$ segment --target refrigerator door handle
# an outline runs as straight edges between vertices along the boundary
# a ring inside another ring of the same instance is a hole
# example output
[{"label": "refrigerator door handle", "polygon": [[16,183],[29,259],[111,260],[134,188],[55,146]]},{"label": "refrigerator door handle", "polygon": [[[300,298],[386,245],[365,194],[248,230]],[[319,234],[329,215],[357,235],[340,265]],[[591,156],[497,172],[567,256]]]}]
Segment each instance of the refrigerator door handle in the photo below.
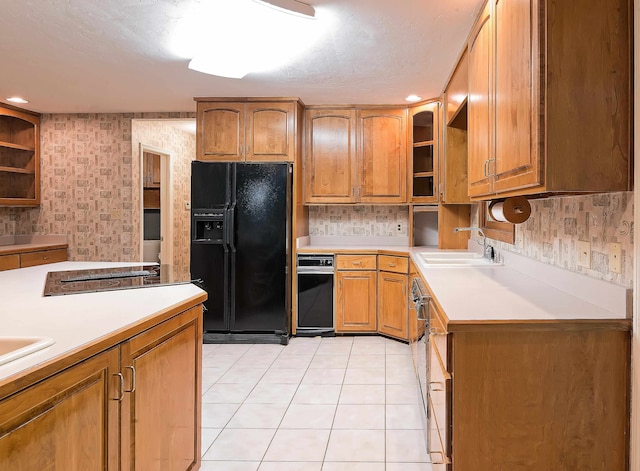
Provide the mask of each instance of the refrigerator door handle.
[{"label": "refrigerator door handle", "polygon": [[235,243],[234,239],[235,229],[235,204],[232,207],[226,210],[227,216],[225,226],[226,243],[232,251],[235,251]]}]

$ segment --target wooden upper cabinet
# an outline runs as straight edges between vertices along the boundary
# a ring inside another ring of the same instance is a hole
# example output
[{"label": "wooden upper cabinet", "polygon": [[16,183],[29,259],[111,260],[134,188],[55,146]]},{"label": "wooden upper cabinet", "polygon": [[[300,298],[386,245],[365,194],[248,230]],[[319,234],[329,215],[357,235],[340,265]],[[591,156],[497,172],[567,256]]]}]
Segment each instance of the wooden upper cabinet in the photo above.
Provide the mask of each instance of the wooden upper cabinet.
[{"label": "wooden upper cabinet", "polygon": [[295,153],[295,106],[293,102],[286,103],[247,103],[247,114],[248,122],[246,138],[246,160],[253,161],[293,161]]},{"label": "wooden upper cabinet", "polygon": [[494,176],[493,191],[498,193],[505,190],[535,186],[540,184],[540,158],[537,145],[533,145],[535,118],[534,96],[537,90],[533,88],[532,76],[534,52],[532,39],[537,28],[534,23],[537,19],[532,11],[532,0],[495,0],[493,19],[496,40],[494,61],[495,81],[495,159],[490,166],[490,173]]},{"label": "wooden upper cabinet", "polygon": [[468,74],[469,95],[468,104],[468,172],[469,196],[476,196],[485,195],[491,193],[491,182],[488,172],[488,168],[491,157],[491,110],[490,101],[492,94],[492,54],[493,38],[491,12],[491,4],[489,1],[483,10],[481,15],[472,30],[468,47],[469,55]]},{"label": "wooden upper cabinet", "polygon": [[359,141],[358,146],[358,170],[360,185],[356,192],[361,203],[407,203],[407,109],[359,109],[358,116]]},{"label": "wooden upper cabinet", "polygon": [[468,108],[469,194],[477,199],[535,194],[622,191],[629,189],[631,161],[632,53],[632,2],[628,0],[596,0],[585,9],[575,2],[543,2],[539,0],[489,0],[472,31],[469,43],[469,95]]},{"label": "wooden upper cabinet", "polygon": [[245,131],[245,120],[244,103],[216,103],[198,102],[197,109],[197,155],[199,160],[224,161],[244,161]]},{"label": "wooden upper cabinet", "polygon": [[304,178],[305,176],[304,197],[306,203],[355,203],[356,151],[356,111],[352,109],[310,109],[306,111]]},{"label": "wooden upper cabinet", "polygon": [[302,104],[295,100],[275,99],[271,101],[260,101],[256,99],[244,99],[245,101],[229,102],[203,98],[197,100],[197,125],[196,144],[198,160],[231,162],[236,161],[267,161],[278,162],[295,160],[299,139],[297,135],[297,125]]}]

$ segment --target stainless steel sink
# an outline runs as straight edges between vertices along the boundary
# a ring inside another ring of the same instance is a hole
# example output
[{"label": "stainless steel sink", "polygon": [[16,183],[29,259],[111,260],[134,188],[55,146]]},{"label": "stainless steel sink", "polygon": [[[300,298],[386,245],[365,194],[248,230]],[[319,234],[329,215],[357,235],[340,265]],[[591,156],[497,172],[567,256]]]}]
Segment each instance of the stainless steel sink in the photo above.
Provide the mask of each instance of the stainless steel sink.
[{"label": "stainless steel sink", "polygon": [[47,337],[26,337],[4,336],[0,336],[0,365],[7,363],[45,348],[55,343],[54,339]]}]

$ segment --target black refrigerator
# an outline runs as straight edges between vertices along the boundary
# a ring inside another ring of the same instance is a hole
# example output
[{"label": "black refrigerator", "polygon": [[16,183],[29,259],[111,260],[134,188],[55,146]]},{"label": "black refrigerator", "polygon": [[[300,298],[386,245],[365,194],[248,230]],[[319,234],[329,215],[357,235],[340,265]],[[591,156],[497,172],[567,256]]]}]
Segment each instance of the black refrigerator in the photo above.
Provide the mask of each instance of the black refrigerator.
[{"label": "black refrigerator", "polygon": [[191,170],[191,278],[202,280],[202,285],[209,295],[204,305],[204,342],[275,342],[287,344],[290,330],[290,286],[291,196],[292,166],[286,163],[223,163],[194,161]]}]

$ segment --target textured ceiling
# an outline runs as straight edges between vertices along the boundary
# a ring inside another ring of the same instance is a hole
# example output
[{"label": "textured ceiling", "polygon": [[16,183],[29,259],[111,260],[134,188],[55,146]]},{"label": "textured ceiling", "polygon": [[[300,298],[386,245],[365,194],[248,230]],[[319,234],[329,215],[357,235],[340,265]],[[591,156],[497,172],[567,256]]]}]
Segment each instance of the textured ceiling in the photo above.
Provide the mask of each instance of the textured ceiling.
[{"label": "textured ceiling", "polygon": [[[330,17],[331,29],[303,55],[274,71],[253,73],[240,80],[210,76],[188,69],[189,57],[181,57],[174,48],[176,31],[183,27],[187,12],[206,3],[239,0],[0,0],[0,100],[17,95],[31,100],[25,108],[40,112],[106,112],[195,111],[193,96],[299,96],[305,104],[351,103],[385,104],[403,103],[404,97],[412,92],[426,98],[440,95],[482,2],[475,0],[307,0],[317,10],[317,21]],[[222,19],[212,18],[205,23],[213,30]],[[252,32],[238,24],[237,35],[248,35]]]}]

